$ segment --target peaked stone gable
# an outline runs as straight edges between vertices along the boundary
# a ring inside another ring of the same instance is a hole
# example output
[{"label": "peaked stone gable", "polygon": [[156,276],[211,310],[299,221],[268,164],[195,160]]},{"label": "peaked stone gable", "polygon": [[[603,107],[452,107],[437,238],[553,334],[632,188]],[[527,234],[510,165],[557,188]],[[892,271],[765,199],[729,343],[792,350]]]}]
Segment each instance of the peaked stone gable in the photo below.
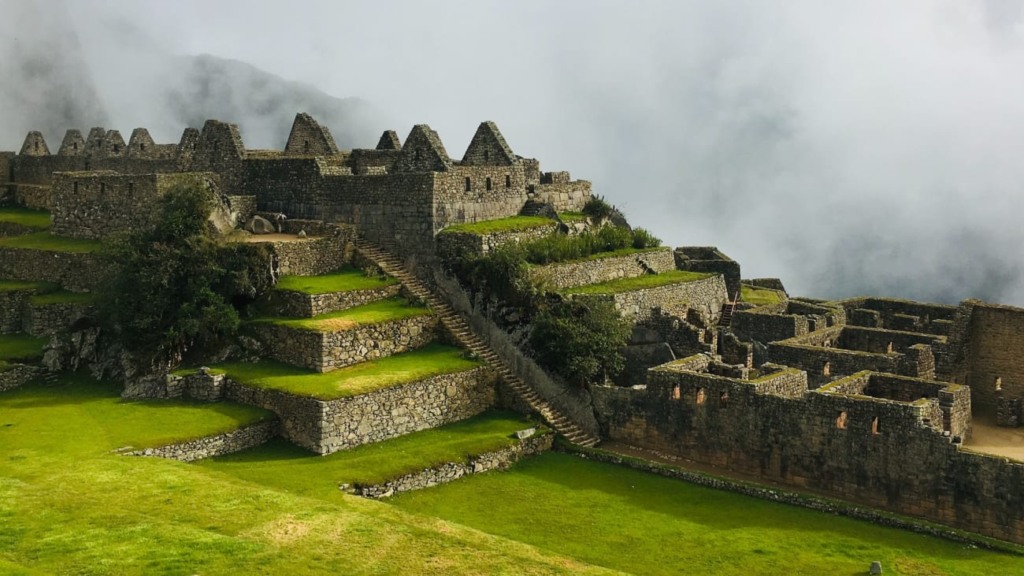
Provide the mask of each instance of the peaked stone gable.
[{"label": "peaked stone gable", "polygon": [[339,150],[328,128],[321,125],[307,113],[298,113],[295,118],[285,149],[285,154],[325,156],[338,154]]},{"label": "peaked stone gable", "polygon": [[395,167],[396,172],[415,172],[446,171],[451,168],[452,163],[438,135],[428,125],[422,124],[414,126],[406,140],[405,144],[402,148],[402,155]]},{"label": "peaked stone gable", "polygon": [[468,147],[461,162],[466,165],[478,165],[507,166],[516,163],[516,158],[495,123],[490,121],[481,122]]},{"label": "peaked stone gable", "polygon": [[19,155],[28,156],[49,156],[50,152],[43,136],[40,131],[32,131],[27,134]]},{"label": "peaked stone gable", "polygon": [[397,133],[393,130],[387,130],[382,133],[375,149],[378,150],[391,150],[396,151],[401,150],[402,147]]},{"label": "peaked stone gable", "polygon": [[66,132],[57,155],[66,156],[76,156],[83,155],[86,150],[86,143],[80,131],[76,129],[69,129]]}]

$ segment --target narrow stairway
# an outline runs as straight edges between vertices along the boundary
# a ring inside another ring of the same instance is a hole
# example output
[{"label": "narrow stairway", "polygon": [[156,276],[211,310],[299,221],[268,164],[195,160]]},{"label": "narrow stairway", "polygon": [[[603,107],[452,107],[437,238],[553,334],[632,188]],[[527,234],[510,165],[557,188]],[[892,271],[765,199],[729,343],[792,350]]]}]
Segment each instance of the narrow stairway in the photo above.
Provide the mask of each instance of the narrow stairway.
[{"label": "narrow stairway", "polygon": [[399,280],[412,294],[426,303],[435,313],[445,327],[458,340],[460,344],[487,362],[515,392],[557,432],[573,443],[587,447],[594,446],[601,441],[598,437],[582,429],[573,421],[559,412],[545,400],[514,372],[482,339],[473,332],[467,322],[446,302],[431,291],[417,278],[406,270],[398,258],[365,240],[359,239],[355,243],[357,249],[363,254],[377,263],[385,273]]},{"label": "narrow stairway", "polygon": [[738,297],[733,301],[724,303],[722,309],[721,315],[719,319],[718,326],[725,327],[731,326],[731,321],[739,300]]}]

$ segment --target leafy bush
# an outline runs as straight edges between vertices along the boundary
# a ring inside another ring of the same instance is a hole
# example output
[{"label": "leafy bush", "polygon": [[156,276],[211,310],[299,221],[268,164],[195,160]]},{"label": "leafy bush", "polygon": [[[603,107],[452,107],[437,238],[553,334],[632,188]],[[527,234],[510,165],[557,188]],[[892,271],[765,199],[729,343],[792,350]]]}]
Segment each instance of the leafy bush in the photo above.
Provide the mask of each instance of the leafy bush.
[{"label": "leafy bush", "polygon": [[557,233],[523,244],[526,261],[539,265],[586,258],[592,255],[633,247],[640,248],[655,247],[661,244],[659,240],[642,229],[638,229],[643,234],[638,240],[637,233],[626,228],[614,226],[604,226],[593,232],[586,232],[573,236]]},{"label": "leafy bush", "polygon": [[594,195],[587,201],[582,210],[583,214],[596,221],[604,220],[611,216],[614,209],[601,195]]},{"label": "leafy bush", "polygon": [[534,320],[530,341],[535,356],[542,365],[571,383],[582,386],[599,378],[603,379],[618,374],[624,368],[624,359],[619,350],[627,343],[631,328],[630,322],[624,320],[609,300],[564,300],[546,307],[539,312]]},{"label": "leafy bush", "polygon": [[176,362],[191,348],[211,345],[236,333],[241,320],[235,306],[255,297],[272,285],[267,247],[249,244],[220,245],[212,235],[207,219],[214,204],[212,193],[202,185],[181,185],[168,191],[161,203],[162,216],[154,229],[115,235],[105,241],[101,255],[112,271],[99,293],[101,316],[128,351],[145,354],[154,362]]},{"label": "leafy bush", "polygon": [[473,288],[489,296],[494,297],[512,306],[529,307],[532,303],[537,291],[530,278],[528,265],[523,248],[516,244],[507,244],[493,250],[486,256],[480,257],[460,258],[457,262],[457,274]]},{"label": "leafy bush", "polygon": [[661,239],[656,237],[644,228],[634,228],[632,231],[632,246],[637,249],[654,248],[661,246]]}]

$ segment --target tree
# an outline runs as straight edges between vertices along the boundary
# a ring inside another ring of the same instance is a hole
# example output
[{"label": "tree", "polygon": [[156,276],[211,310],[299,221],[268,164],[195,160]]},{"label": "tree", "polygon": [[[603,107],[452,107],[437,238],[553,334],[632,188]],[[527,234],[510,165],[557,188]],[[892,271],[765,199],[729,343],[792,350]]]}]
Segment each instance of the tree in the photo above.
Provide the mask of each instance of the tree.
[{"label": "tree", "polygon": [[572,383],[583,386],[599,377],[603,379],[617,374],[624,368],[624,359],[619,351],[627,342],[632,325],[621,317],[611,301],[595,299],[578,300],[570,299],[546,306],[535,317],[530,342],[535,356],[542,365]]},{"label": "tree", "polygon": [[152,363],[176,363],[189,349],[213,345],[236,333],[240,323],[239,314],[233,303],[254,297],[272,284],[269,272],[269,254],[264,247],[252,245],[222,244],[215,236],[207,220],[215,202],[212,191],[199,182],[175,186],[161,200],[161,217],[154,229],[115,235],[106,240],[101,254],[112,271],[99,294],[101,314],[105,322],[127,350],[148,357]]}]

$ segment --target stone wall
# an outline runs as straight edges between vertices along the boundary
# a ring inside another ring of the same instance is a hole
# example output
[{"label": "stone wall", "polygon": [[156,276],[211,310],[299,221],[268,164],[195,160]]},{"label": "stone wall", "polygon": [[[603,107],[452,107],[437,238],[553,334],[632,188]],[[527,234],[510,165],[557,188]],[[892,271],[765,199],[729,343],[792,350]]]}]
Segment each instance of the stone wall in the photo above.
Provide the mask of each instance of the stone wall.
[{"label": "stone wall", "polygon": [[373,324],[358,325],[350,329],[325,332],[292,328],[271,323],[255,323],[251,325],[257,337],[267,347],[267,355],[279,361],[323,372],[327,372],[346,366],[388,356],[421,347],[434,340],[438,319],[432,313],[403,319]]},{"label": "stone wall", "polygon": [[677,247],[674,252],[676,260],[676,267],[681,270],[722,274],[724,277],[729,299],[735,298],[739,293],[741,285],[741,266],[715,247]]},{"label": "stone wall", "polygon": [[321,294],[310,294],[280,289],[274,291],[271,296],[271,303],[277,313],[284,316],[295,317],[310,317],[346,309],[397,296],[401,289],[401,285],[396,283],[392,285],[374,289],[360,290],[354,290]]},{"label": "stone wall", "polygon": [[188,462],[234,453],[261,445],[279,434],[279,422],[275,419],[260,422],[243,427],[233,431],[189,441],[160,447],[140,450],[129,453],[134,456],[152,456]]},{"label": "stone wall", "polygon": [[400,493],[427,488],[453,481],[468,475],[495,470],[504,470],[509,468],[521,459],[543,453],[551,448],[554,435],[549,433],[531,436],[505,448],[469,457],[465,462],[449,462],[416,472],[376,485],[358,485],[342,488],[358,495],[369,498],[386,498]]},{"label": "stone wall", "polygon": [[35,291],[29,290],[18,290],[14,291],[0,291],[0,334],[7,334],[21,332],[24,330],[24,318],[28,300]]},{"label": "stone wall", "polygon": [[672,251],[667,246],[638,253],[539,266],[531,268],[531,275],[534,280],[542,282],[551,289],[558,290],[591,284],[595,284],[623,278],[631,278],[641,276],[652,272],[661,273],[675,270],[675,261]]},{"label": "stone wall", "polygon": [[642,322],[651,319],[657,310],[685,318],[688,310],[695,310],[708,325],[714,325],[720,316],[723,303],[727,301],[726,288],[723,276],[715,275],[703,279],[637,290],[610,295],[574,295],[573,298],[611,300],[619,312],[625,316],[638,322]]},{"label": "stone wall", "polygon": [[[935,415],[927,406],[816,392],[797,398],[755,393],[751,388],[730,389],[727,404],[712,401],[719,396],[708,390],[703,405],[685,392],[673,400],[673,387],[689,383],[684,375],[665,372],[645,388],[633,389],[594,387],[595,408],[605,437],[704,463],[811,489],[897,513],[919,517],[1019,543],[1024,543],[1024,493],[1005,488],[1024,483],[1024,463],[963,451],[951,435],[941,433],[923,421]],[[843,428],[836,425],[844,412]]]},{"label": "stone wall", "polygon": [[44,370],[40,367],[18,364],[8,364],[4,365],[0,365],[0,392],[13,390],[44,374]]},{"label": "stone wall", "polygon": [[273,390],[250,387],[228,379],[226,386],[226,398],[236,402],[257,406],[274,411],[282,420],[282,434],[293,443],[320,454],[326,454],[367,443],[376,442],[468,418],[493,406],[495,399],[495,381],[493,373],[485,366],[457,373],[440,375],[420,381],[384,389],[353,397],[326,401]]},{"label": "stone wall", "polygon": [[446,226],[516,216],[527,200],[523,168],[520,162],[509,166],[453,166],[450,171],[437,173],[433,188],[433,233],[437,233]]},{"label": "stone wall", "polygon": [[349,226],[333,227],[330,231],[330,235],[285,241],[272,241],[268,243],[276,259],[279,273],[283,275],[292,275],[311,276],[325,274],[340,269],[348,260],[356,230]]},{"label": "stone wall", "polygon": [[[772,362],[800,368],[807,371],[815,385],[834,377],[850,375],[865,370],[890,373],[914,377],[931,378],[935,377],[935,362],[931,345],[915,343],[919,340],[934,342],[935,336],[853,327],[836,326],[789,339],[770,343],[768,347],[768,357]],[[866,348],[871,351],[836,347],[843,346]],[[887,352],[887,344],[893,341],[893,352]]]},{"label": "stone wall", "polygon": [[966,341],[960,340],[965,349],[959,368],[957,381],[970,385],[974,406],[993,414],[997,403],[996,389],[1000,388],[1001,398],[1024,398],[1024,355],[1020,354],[1024,346],[1024,309],[1013,307],[978,303],[973,306],[967,322]]},{"label": "stone wall", "polygon": [[[551,181],[542,176],[540,183],[529,186],[530,199],[552,205],[557,212],[580,212],[592,195],[592,185],[590,181],[582,180]],[[567,179],[569,173],[563,173]]]},{"label": "stone wall", "polygon": [[905,300],[882,298],[857,298],[839,302],[851,317],[850,324],[862,326],[940,335],[948,335],[956,307],[947,305],[929,304]]},{"label": "stone wall", "polygon": [[32,304],[25,309],[23,331],[34,336],[50,335],[67,329],[81,319],[95,316],[95,306],[85,303],[55,303],[51,304]]},{"label": "stone wall", "polygon": [[90,291],[98,286],[104,275],[98,256],[92,253],[51,252],[47,251],[11,248],[0,248],[0,278],[18,280],[54,282],[71,291]]},{"label": "stone wall", "polygon": [[15,183],[8,186],[14,204],[31,209],[40,210],[50,210],[53,204],[53,194],[51,186],[46,186],[29,184]]},{"label": "stone wall", "polygon": [[189,173],[167,174],[121,174],[109,171],[93,171],[89,172],[67,172],[55,174],[53,178],[52,231],[57,235],[79,238],[100,239],[117,232],[146,230],[154,226],[161,214],[159,201],[170,190],[178,186],[197,186],[216,191],[218,178],[216,174]]}]

